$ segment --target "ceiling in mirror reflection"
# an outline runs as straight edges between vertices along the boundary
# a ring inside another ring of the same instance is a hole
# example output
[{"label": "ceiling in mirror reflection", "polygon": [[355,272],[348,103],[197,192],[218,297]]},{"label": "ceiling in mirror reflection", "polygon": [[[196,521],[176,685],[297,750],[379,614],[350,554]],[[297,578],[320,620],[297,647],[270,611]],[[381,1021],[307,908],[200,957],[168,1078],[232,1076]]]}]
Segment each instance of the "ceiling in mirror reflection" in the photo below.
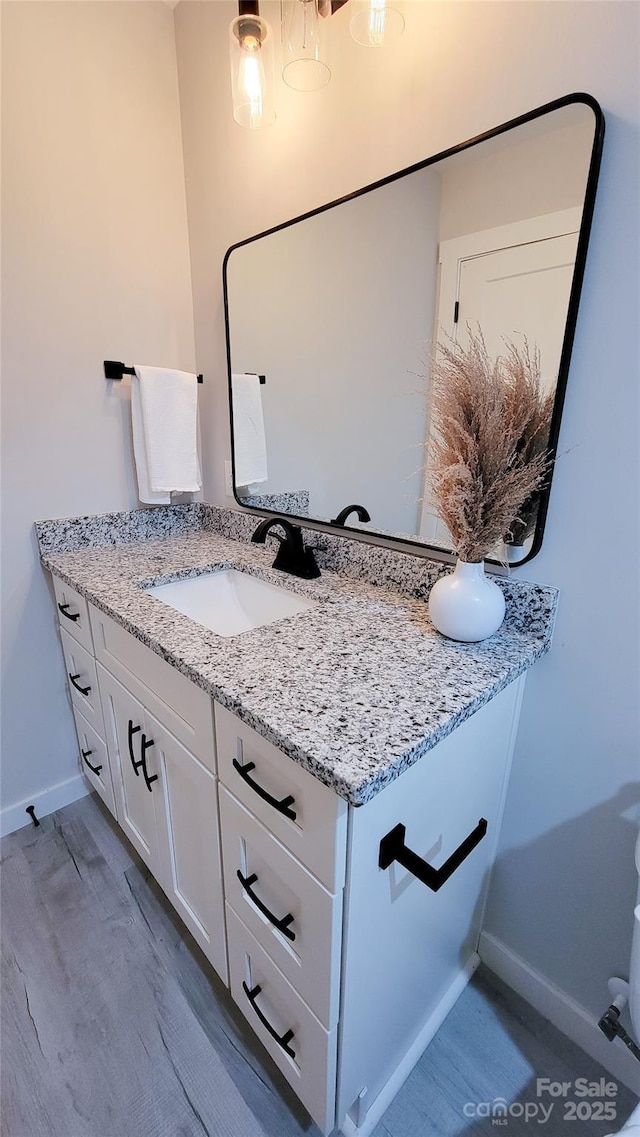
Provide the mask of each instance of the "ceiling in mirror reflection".
[{"label": "ceiling in mirror reflection", "polygon": [[234,435],[242,449],[257,456],[253,466],[242,459],[243,480],[236,487],[240,501],[328,522],[350,501],[364,504],[372,519],[365,525],[352,516],[348,525],[450,548],[450,539],[430,498],[424,460],[429,434],[429,358],[438,339],[464,337],[466,325],[482,327],[491,354],[503,351],[505,337],[540,347],[544,384],[553,387],[557,379],[595,129],[594,111],[578,102],[556,110],[232,249],[226,261],[226,291],[231,374],[264,374],[264,385],[255,380],[252,405],[234,407]]}]

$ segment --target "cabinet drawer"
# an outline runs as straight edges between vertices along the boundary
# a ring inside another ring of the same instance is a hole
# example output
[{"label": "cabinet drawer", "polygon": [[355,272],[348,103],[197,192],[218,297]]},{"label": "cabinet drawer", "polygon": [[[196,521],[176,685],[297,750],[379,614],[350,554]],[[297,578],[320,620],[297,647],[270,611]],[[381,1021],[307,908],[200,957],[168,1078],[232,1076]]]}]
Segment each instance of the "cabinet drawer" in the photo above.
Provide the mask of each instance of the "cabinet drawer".
[{"label": "cabinet drawer", "polygon": [[69,690],[73,704],[100,736],[104,738],[104,727],[95,661],[92,655],[61,627],[61,637]]},{"label": "cabinet drawer", "polygon": [[213,731],[213,710],[210,696],[114,621],[90,604],[90,612],[96,659],[133,693],[171,733],[210,770],[215,773],[215,749]]},{"label": "cabinet drawer", "polygon": [[75,590],[54,576],[53,581],[58,616],[60,625],[91,653],[93,652],[92,635],[87,600]]},{"label": "cabinet drawer", "polygon": [[113,786],[106,744],[78,710],[74,707],[74,717],[80,753],[81,770],[92,786],[99,794],[113,815],[116,816],[116,811]]},{"label": "cabinet drawer", "polygon": [[231,908],[227,904],[227,919],[231,994],[233,998],[282,1073],[325,1135],[330,1133],[334,1126],[337,1047],[337,1028],[328,1033],[280,972]]},{"label": "cabinet drawer", "polygon": [[227,900],[296,990],[326,1027],[331,1028],[338,1020],[341,940],[342,892],[332,895],[274,838],[272,834],[224,789],[220,786],[220,803],[225,891]]},{"label": "cabinet drawer", "polygon": [[333,893],[338,892],[344,884],[346,851],[347,803],[225,708],[215,703],[216,736],[220,779],[243,804]]}]

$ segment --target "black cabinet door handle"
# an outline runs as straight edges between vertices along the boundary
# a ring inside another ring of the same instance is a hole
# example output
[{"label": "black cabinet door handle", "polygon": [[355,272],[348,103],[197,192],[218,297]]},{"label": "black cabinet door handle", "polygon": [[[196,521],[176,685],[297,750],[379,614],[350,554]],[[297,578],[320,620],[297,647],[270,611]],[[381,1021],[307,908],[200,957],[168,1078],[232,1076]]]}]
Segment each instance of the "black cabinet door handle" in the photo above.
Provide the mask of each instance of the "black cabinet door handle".
[{"label": "black cabinet door handle", "polygon": [[80,613],[76,613],[72,614],[68,611],[70,604],[69,603],[63,604],[58,603],[59,610],[65,617],[74,622],[80,619]]},{"label": "black cabinet door handle", "polygon": [[250,762],[242,766],[235,757],[232,764],[240,776],[250,787],[254,792],[276,810],[291,820],[295,820],[297,815],[295,811],[289,807],[294,804],[295,799],[291,794],[279,801],[273,797],[249,776],[251,771],[255,769],[255,763]]},{"label": "black cabinet door handle", "polygon": [[128,747],[130,760],[137,777],[138,775],[138,768],[140,763],[136,761],[133,749],[133,735],[141,730],[141,726],[134,726],[132,719],[128,720]]},{"label": "black cabinet door handle", "polygon": [[289,926],[294,920],[294,916],[290,913],[280,919],[273,915],[273,914],[253,892],[252,887],[258,880],[258,876],[253,874],[246,878],[243,875],[240,870],[237,870],[237,876],[243,889],[260,912],[268,919],[270,923],[292,942],[295,940],[296,936]]},{"label": "black cabinet door handle", "polygon": [[476,827],[461,843],[440,868],[436,869],[405,845],[406,827],[400,824],[393,828],[380,842],[379,855],[379,867],[386,870],[395,860],[414,875],[432,891],[437,892],[454,873],[485,836],[487,831],[487,820],[481,817]]},{"label": "black cabinet door handle", "polygon": [[82,759],[88,767],[94,774],[99,775],[102,769],[102,765],[95,766],[91,764],[88,760],[89,755],[93,754],[93,750],[90,749],[86,750],[81,750]]},{"label": "black cabinet door handle", "polygon": [[91,690],[91,686],[84,687],[80,686],[77,681],[80,677],[81,672],[74,675],[69,674],[70,681],[75,689],[84,696],[87,696]]},{"label": "black cabinet door handle", "polygon": [[257,1005],[256,1001],[257,997],[261,992],[261,988],[258,984],[250,990],[243,980],[242,987],[249,1001],[259,1020],[271,1036],[291,1058],[295,1058],[295,1051],[288,1045],[294,1037],[293,1029],[286,1031],[284,1035],[279,1036]]},{"label": "black cabinet door handle", "polygon": [[158,778],[157,774],[149,776],[146,764],[146,750],[150,747],[154,745],[154,741],[147,738],[143,732],[141,739],[141,757],[136,760],[133,750],[133,735],[141,730],[141,726],[134,726],[131,718],[128,722],[128,746],[130,758],[134,772],[138,778],[141,768],[147,789],[152,793],[152,785]]},{"label": "black cabinet door handle", "polygon": [[152,792],[152,784],[159,779],[157,774],[149,776],[146,764],[146,750],[154,745],[154,741],[147,739],[146,735],[143,732],[141,743],[141,758],[139,764],[141,767],[146,786],[149,792]]}]

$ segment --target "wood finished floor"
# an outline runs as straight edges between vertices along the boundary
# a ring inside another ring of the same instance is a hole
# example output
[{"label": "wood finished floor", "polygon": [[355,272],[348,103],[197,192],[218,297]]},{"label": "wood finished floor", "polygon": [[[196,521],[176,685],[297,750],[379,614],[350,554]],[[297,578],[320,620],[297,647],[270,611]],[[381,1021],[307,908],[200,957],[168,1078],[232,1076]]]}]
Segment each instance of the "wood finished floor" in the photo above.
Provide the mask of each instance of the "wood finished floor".
[{"label": "wood finished floor", "polygon": [[[219,980],[132,849],[93,795],[2,840],[2,1137],[318,1137],[318,1132],[246,1025]],[[490,1118],[472,1120],[462,1112],[466,1103],[492,1102],[498,1096],[510,1103],[536,1102],[535,1077],[568,1080],[599,1077],[605,1072],[487,973],[479,973],[463,995],[376,1129],[373,1137],[476,1137],[503,1132],[510,1137],[530,1137],[536,1131],[551,1137],[602,1137],[618,1126],[594,1121],[567,1124],[558,1105],[545,1126],[511,1116],[507,1126],[496,1127]],[[619,1119],[627,1116],[634,1103],[622,1086],[618,1095]]]}]

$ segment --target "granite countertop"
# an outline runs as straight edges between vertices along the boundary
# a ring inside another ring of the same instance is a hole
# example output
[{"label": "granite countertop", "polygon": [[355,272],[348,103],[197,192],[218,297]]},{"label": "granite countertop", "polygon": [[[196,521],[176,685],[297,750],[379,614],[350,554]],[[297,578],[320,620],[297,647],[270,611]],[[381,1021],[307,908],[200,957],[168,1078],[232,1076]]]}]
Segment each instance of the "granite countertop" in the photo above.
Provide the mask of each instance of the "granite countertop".
[{"label": "granite countertop", "polygon": [[[458,644],[438,635],[430,622],[425,596],[443,566],[398,553],[323,534],[322,576],[316,581],[302,581],[273,570],[274,544],[252,545],[246,540],[257,519],[232,511],[203,506],[166,509],[150,523],[148,510],[109,516],[100,529],[89,518],[71,522],[44,522],[37,525],[42,564],[354,806],[365,803],[549,650],[557,596],[556,590],[518,581],[501,582],[507,597],[507,620],[495,635],[479,644]],[[315,607],[255,630],[224,639],[143,592],[144,587],[225,567],[235,567],[315,600]],[[113,517],[124,519],[114,537]],[[133,526],[125,519],[141,517]]]}]

